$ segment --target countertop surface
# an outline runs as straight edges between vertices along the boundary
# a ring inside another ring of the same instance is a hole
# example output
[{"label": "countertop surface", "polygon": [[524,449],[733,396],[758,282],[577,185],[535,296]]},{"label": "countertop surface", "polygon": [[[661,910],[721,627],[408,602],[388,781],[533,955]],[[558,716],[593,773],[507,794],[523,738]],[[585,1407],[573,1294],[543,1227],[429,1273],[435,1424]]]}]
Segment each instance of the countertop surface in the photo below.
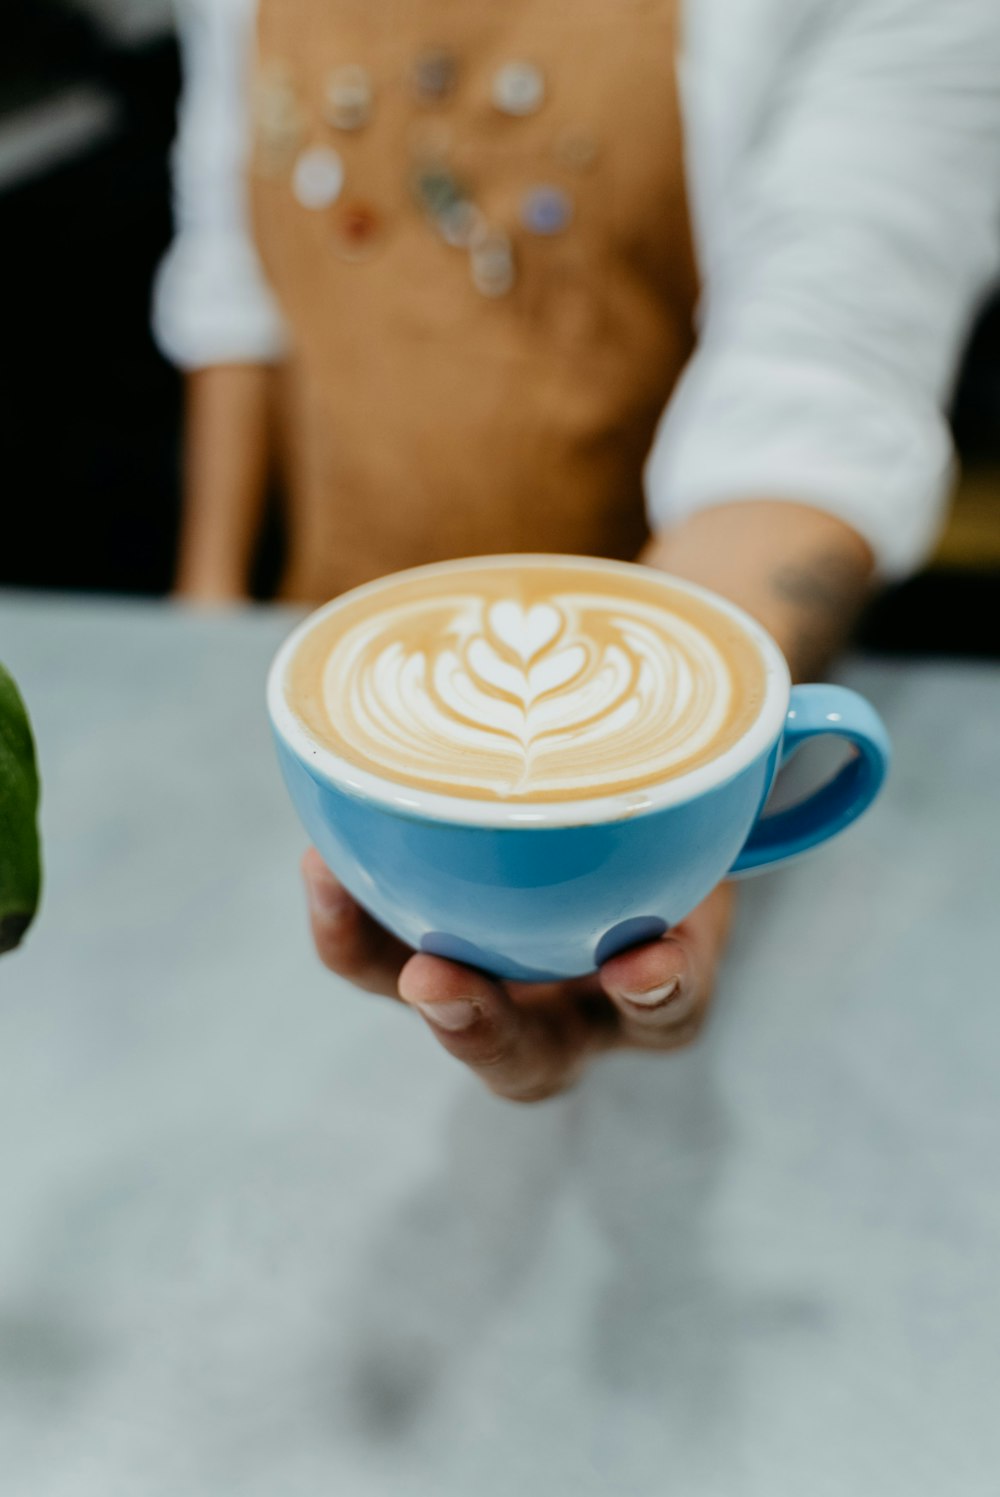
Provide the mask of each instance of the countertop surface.
[{"label": "countertop surface", "polygon": [[682,1056],[607,1058],[573,1095],[533,1110],[492,1100],[395,1004],[356,993],[318,967],[308,942],[296,866],[304,841],[277,775],[262,706],[265,667],[295,616],[261,609],[204,619],[154,605],[0,596],[0,655],[19,680],[34,717],[44,778],[46,903],[24,950],[0,962],[0,1481],[4,1497],[943,1497],[996,1497],[1000,1457],[1000,995],[998,965],[1000,669],[947,663],[851,661],[841,675],[880,705],[897,745],[896,769],[879,807],[823,854],[745,885],[735,942],[706,1039]]}]

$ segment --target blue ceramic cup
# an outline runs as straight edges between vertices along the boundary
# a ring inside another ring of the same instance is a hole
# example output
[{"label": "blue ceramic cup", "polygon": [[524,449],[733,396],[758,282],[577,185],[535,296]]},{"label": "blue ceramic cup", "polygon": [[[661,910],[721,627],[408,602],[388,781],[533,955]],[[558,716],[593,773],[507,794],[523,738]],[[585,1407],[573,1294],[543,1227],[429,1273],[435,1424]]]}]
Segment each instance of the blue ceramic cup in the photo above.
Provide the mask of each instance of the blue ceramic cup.
[{"label": "blue ceramic cup", "polygon": [[[282,774],[304,827],[328,866],[362,906],[411,947],[475,966],[504,979],[545,980],[581,976],[630,945],[657,937],[684,918],[722,879],[758,871],[793,858],[842,831],[873,802],[885,778],[891,753],[885,728],[873,708],[855,692],[833,685],[791,686],[786,661],[774,641],[754,620],[726,601],[689,584],[665,578],[671,588],[689,592],[727,613],[756,645],[765,665],[766,687],[761,711],[743,737],[713,760],[634,795],[526,806],[467,799],[403,786],[347,763],[310,735],[286,700],[286,679],[291,659],[313,625],[339,606],[336,600],[300,625],[278,653],[269,678],[268,703]],[[778,770],[804,742],[824,734],[848,741],[855,752],[847,763],[801,803],[771,815],[762,814]]]}]

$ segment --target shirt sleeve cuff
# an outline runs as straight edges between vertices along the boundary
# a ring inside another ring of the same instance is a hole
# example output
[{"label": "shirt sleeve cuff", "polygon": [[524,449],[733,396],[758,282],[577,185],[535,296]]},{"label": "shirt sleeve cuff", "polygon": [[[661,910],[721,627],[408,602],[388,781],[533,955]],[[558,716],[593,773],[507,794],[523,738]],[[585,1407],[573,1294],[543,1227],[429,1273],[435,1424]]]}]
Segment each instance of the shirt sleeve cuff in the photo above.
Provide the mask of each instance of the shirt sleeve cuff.
[{"label": "shirt sleeve cuff", "polygon": [[953,477],[952,445],[947,422],[936,407],[911,405],[899,399],[898,392],[823,366],[747,356],[714,358],[707,350],[695,356],[661,422],[646,468],[647,509],[653,530],[671,526],[700,509],[742,500],[785,500],[813,506],[840,518],[868,541],[884,580],[903,579],[925,562],[939,534]]},{"label": "shirt sleeve cuff", "polygon": [[154,335],[162,354],[185,371],[222,363],[278,362],[287,350],[287,336],[281,313],[267,284],[252,246],[240,235],[199,235],[189,233],[178,237],[162,261],[154,281],[152,315]]}]

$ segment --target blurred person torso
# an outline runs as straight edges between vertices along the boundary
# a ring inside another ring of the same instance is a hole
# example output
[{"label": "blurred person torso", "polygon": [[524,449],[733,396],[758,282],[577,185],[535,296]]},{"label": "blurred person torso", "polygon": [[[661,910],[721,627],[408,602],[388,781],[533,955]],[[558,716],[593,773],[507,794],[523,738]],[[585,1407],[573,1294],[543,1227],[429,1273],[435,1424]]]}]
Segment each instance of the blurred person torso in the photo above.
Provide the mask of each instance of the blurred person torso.
[{"label": "blurred person torso", "polygon": [[291,523],[284,595],[317,600],[387,571],[455,555],[531,550],[634,557],[648,532],[711,504],[741,498],[786,498],[829,510],[865,537],[884,576],[903,575],[925,555],[940,521],[952,454],[943,407],[969,317],[997,261],[996,193],[983,192],[997,163],[999,21],[991,0],[960,0],[945,10],[924,0],[697,0],[187,0],[189,83],[179,151],[180,233],[158,289],[160,342],[186,367],[256,358],[276,361]]},{"label": "blurred person torso", "polygon": [[[318,599],[389,570],[456,555],[504,551],[554,551],[631,557],[645,539],[641,469],[662,409],[689,350],[696,277],[688,224],[674,58],[677,0],[609,6],[602,0],[562,1],[426,0],[407,6],[337,0],[260,0],[250,177],[253,230],[267,277],[292,333],[283,386],[291,518],[288,594]],[[314,148],[344,176],[334,202],[305,207],[294,176],[303,151]],[[352,67],[364,122],[354,126],[345,63]]]}]

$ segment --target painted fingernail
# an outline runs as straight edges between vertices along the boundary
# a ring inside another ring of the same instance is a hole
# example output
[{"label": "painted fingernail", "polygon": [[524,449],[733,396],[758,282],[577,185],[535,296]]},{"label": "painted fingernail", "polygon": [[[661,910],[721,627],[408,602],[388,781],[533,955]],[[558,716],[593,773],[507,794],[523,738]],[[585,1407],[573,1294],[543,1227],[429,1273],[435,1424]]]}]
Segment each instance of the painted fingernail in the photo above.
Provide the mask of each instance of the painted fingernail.
[{"label": "painted fingernail", "polygon": [[666,983],[644,992],[623,992],[622,997],[629,1003],[644,1010],[657,1009],[663,1007],[676,999],[680,988],[680,979],[676,975]]},{"label": "painted fingernail", "polygon": [[480,1018],[480,1009],[473,1003],[466,1000],[456,1000],[414,1005],[432,1024],[449,1032],[457,1032],[471,1027]]}]

